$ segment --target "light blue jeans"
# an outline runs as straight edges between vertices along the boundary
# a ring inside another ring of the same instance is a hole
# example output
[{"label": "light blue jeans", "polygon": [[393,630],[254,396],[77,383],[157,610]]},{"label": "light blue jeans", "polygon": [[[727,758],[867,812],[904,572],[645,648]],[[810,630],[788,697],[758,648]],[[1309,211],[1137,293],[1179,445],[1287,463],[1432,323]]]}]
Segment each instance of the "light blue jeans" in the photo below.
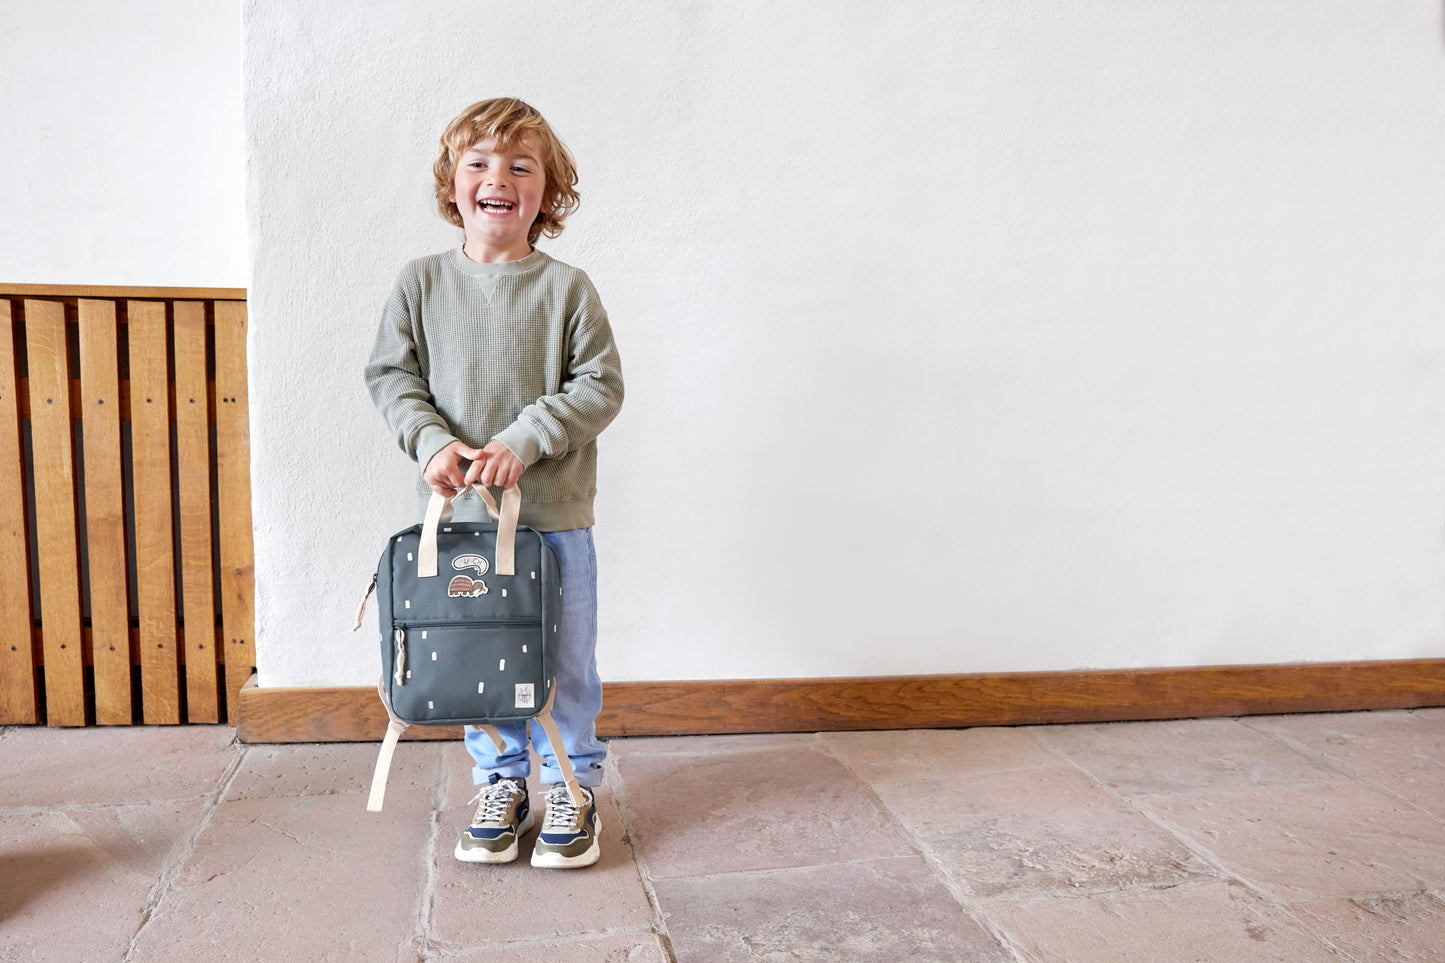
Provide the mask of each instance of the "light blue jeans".
[{"label": "light blue jeans", "polygon": [[[602,704],[602,686],[596,666],[597,616],[596,555],[591,528],[542,533],[559,560],[563,597],[556,662],[556,695],[551,711],[580,786],[591,788],[601,785],[603,777],[602,764],[607,747],[596,738],[595,721]],[[528,750],[530,724],[531,741],[543,761],[541,780],[547,786],[564,782],[556,763],[554,750],[539,723],[516,722],[496,726],[506,747],[501,753],[485,733],[466,728],[464,742],[474,761],[473,784],[485,784],[491,775],[527,777],[531,768]],[[453,521],[487,521],[485,509],[473,493],[468,492],[453,503]],[[422,496],[423,510],[430,496]]]}]

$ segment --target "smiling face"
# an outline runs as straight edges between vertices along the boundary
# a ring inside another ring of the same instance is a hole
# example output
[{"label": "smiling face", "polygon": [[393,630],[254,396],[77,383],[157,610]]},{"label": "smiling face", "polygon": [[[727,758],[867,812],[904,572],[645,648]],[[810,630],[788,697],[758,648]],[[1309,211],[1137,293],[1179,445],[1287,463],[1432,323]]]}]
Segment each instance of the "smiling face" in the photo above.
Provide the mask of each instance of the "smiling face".
[{"label": "smiling face", "polygon": [[468,148],[457,158],[451,198],[462,218],[466,241],[464,251],[471,260],[485,263],[517,260],[531,253],[528,233],[541,210],[546,186],[546,178],[539,151],[530,137],[516,143],[499,145],[489,138],[479,141]]}]

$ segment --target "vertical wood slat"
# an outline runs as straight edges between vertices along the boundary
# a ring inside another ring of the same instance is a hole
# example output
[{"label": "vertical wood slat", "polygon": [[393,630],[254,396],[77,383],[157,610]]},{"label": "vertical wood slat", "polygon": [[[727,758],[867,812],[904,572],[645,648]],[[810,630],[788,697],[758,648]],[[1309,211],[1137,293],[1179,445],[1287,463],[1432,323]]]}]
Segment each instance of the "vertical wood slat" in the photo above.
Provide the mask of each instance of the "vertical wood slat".
[{"label": "vertical wood slat", "polygon": [[133,723],[133,709],[121,437],[121,400],[118,367],[117,309],[114,301],[81,299],[78,303],[84,462],[83,478],[85,499],[92,651],[95,685],[95,719],[99,725],[127,725]]},{"label": "vertical wood slat", "polygon": [[25,319],[29,380],[38,560],[47,721],[52,726],[86,725],[75,487],[75,470],[72,442],[69,369],[63,303],[26,300]]},{"label": "vertical wood slat", "polygon": [[0,600],[0,719],[0,724],[35,724],[39,717],[33,651],[31,593],[24,488],[24,456],[21,432],[15,330],[11,301],[0,298]]},{"label": "vertical wood slat", "polygon": [[188,722],[218,722],[220,718],[213,589],[208,392],[206,373],[206,324],[203,303],[194,301],[175,301],[174,309],[175,400],[182,591],[187,700],[186,711]]},{"label": "vertical wood slat", "polygon": [[166,304],[156,301],[129,301],[128,306],[131,424],[135,515],[135,544],[143,721],[147,724],[172,724],[181,722],[175,595],[170,459],[170,428]]},{"label": "vertical wood slat", "polygon": [[226,671],[227,719],[236,722],[240,688],[246,683],[255,664],[254,626],[254,577],[249,464],[249,433],[246,358],[247,311],[245,302],[215,302],[215,322],[217,461],[220,526],[220,564],[223,632],[223,658]]}]

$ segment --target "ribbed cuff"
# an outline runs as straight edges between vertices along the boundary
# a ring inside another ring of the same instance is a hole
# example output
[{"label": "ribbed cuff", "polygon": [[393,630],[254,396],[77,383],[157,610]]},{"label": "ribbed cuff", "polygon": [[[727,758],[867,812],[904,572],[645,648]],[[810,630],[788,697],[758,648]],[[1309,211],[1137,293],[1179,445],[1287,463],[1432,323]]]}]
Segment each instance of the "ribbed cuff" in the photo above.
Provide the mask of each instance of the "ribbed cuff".
[{"label": "ribbed cuff", "polygon": [[501,441],[527,468],[541,459],[541,443],[536,434],[518,422],[514,423],[495,436],[493,440]]},{"label": "ribbed cuff", "polygon": [[435,426],[428,426],[419,433],[416,450],[418,467],[423,472],[432,457],[438,452],[457,439],[442,428]]}]

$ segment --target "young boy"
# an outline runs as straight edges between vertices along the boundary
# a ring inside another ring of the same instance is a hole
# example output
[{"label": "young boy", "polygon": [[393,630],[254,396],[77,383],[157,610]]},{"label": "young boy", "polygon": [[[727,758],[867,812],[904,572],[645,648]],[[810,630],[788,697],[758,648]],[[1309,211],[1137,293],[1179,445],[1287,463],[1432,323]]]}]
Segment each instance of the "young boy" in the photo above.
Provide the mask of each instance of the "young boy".
[{"label": "young boy", "polygon": [[[531,862],[537,866],[573,869],[598,860],[600,826],[590,790],[600,784],[605,747],[594,736],[602,693],[596,666],[596,572],[592,533],[598,435],[615,417],[624,398],[620,362],[606,314],[587,275],[534,249],[539,235],[557,236],[578,203],[576,166],[539,111],[516,98],[498,98],[471,105],[446,127],[434,169],[437,206],[443,218],[464,230],[463,246],[413,261],[402,270],[385,308],[365,376],[371,395],[402,449],[422,467],[418,485],[423,513],[432,491],[455,499],[454,521],[486,521],[485,507],[468,486],[519,486],[524,499],[520,522],[541,532],[560,560],[563,603],[553,716],[586,801],[574,807],[541,726],[531,732],[543,766],[547,808]],[[475,761],[476,813],[454,850],[459,861],[494,863],[516,860],[519,838],[535,825],[524,782],[530,771],[527,724],[498,725],[506,748],[499,752],[489,738],[468,728],[464,744]]]}]

